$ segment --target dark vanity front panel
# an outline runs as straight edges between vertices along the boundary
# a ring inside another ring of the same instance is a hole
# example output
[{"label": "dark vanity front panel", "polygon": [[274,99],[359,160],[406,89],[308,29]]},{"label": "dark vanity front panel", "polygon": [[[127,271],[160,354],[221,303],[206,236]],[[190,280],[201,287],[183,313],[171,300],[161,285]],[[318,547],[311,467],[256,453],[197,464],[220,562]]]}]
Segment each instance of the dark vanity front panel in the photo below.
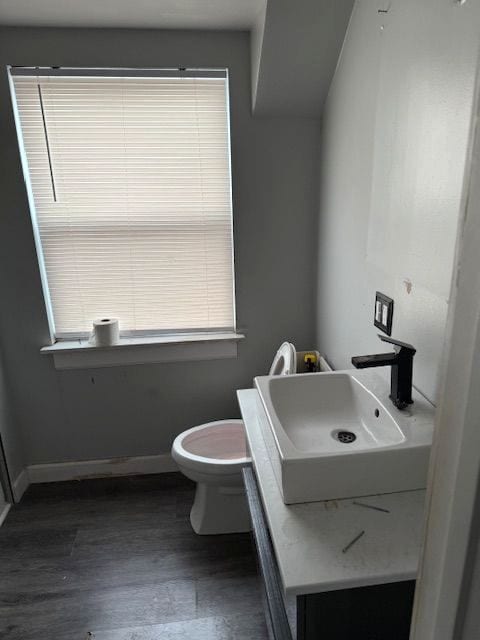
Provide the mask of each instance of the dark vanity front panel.
[{"label": "dark vanity front panel", "polygon": [[254,472],[252,467],[245,467],[243,474],[252,521],[252,527],[257,553],[260,573],[263,581],[266,617],[271,639],[276,640],[409,640],[409,634],[415,584],[414,580],[364,587],[338,590],[297,596],[292,619],[291,610],[288,616],[284,592]]}]

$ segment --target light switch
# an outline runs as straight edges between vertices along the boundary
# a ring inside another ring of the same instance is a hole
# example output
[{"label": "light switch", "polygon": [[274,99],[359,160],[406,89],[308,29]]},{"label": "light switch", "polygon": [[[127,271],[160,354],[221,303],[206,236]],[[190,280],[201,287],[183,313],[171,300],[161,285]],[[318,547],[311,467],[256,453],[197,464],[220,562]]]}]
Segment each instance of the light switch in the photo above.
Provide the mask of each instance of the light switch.
[{"label": "light switch", "polygon": [[374,325],[386,334],[390,336],[392,332],[393,312],[394,301],[383,293],[377,292],[376,294],[374,320]]},{"label": "light switch", "polygon": [[382,316],[381,321],[384,326],[387,326],[388,322],[388,308],[387,304],[382,303]]}]

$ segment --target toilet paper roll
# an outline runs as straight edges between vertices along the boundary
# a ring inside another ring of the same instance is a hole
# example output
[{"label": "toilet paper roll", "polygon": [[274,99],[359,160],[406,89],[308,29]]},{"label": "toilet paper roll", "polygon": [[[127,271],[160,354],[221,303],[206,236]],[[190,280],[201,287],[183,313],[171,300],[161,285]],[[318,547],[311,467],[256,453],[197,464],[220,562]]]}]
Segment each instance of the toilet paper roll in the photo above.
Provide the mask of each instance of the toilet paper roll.
[{"label": "toilet paper roll", "polygon": [[110,346],[119,342],[119,323],[118,319],[112,318],[102,318],[93,321],[93,330],[90,339],[91,344],[98,346]]}]

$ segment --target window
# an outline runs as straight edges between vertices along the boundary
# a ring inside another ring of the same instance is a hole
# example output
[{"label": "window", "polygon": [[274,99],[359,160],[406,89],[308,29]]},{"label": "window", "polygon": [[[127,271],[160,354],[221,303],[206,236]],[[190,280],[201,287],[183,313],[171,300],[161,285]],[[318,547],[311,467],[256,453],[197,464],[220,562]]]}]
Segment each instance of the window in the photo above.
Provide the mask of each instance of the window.
[{"label": "window", "polygon": [[94,319],[102,316],[119,317],[122,335],[129,336],[184,332],[233,331],[235,326],[228,98],[227,71],[101,70],[11,68],[10,73],[35,233],[52,329],[56,339],[88,336]]}]

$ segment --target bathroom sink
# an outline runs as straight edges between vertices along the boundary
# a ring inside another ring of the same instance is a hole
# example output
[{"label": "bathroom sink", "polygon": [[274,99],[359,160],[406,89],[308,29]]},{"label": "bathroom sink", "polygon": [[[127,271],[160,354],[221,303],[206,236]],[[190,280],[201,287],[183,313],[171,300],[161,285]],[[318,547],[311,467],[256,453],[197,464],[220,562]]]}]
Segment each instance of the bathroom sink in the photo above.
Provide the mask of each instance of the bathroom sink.
[{"label": "bathroom sink", "polygon": [[379,373],[368,370],[347,370],[338,372],[256,377],[255,383],[259,396],[262,431],[285,504],[335,499],[424,488],[426,484],[428,461],[433,432],[434,406],[414,391],[414,404],[403,411],[396,409],[388,398],[389,384]]}]

